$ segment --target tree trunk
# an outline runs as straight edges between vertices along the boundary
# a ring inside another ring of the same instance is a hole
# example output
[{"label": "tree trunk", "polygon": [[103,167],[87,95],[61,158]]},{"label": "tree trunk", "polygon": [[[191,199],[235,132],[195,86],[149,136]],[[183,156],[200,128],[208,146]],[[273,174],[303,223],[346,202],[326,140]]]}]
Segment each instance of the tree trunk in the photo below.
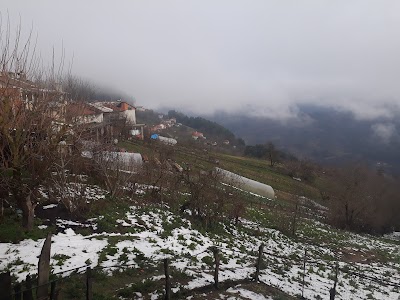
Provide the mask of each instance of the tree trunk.
[{"label": "tree trunk", "polygon": [[13,171],[13,177],[14,181],[11,187],[14,198],[16,200],[18,208],[22,209],[22,225],[25,229],[29,231],[33,229],[34,217],[34,211],[36,204],[31,203],[31,191],[27,192],[26,188],[23,183],[20,169],[16,167]]},{"label": "tree trunk", "polygon": [[21,208],[23,213],[22,217],[22,224],[25,229],[29,231],[33,230],[34,220],[34,212],[36,205],[31,202],[31,193],[29,193],[21,204],[23,204]]}]

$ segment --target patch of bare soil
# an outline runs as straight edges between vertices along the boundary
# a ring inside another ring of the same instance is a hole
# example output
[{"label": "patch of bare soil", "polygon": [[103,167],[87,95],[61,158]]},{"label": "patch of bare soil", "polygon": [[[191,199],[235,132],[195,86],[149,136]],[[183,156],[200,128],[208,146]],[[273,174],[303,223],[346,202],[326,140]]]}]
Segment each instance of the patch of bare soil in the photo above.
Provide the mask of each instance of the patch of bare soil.
[{"label": "patch of bare soil", "polygon": [[343,248],[345,249],[341,249],[342,253],[343,253],[342,257],[342,261],[350,263],[363,263],[367,264],[373,262],[377,262],[378,258],[373,252],[367,251],[362,251],[355,249]]},{"label": "patch of bare soil", "polygon": [[244,293],[237,292],[239,291],[237,290],[248,291],[264,296],[266,298],[270,297],[274,299],[278,299],[282,300],[286,299],[291,300],[296,298],[286,294],[278,289],[268,285],[260,282],[256,282],[245,279],[247,280],[235,281],[231,281],[220,283],[219,289],[215,289],[212,285],[191,290],[186,292],[180,299],[200,300],[201,299],[211,300],[222,299],[252,299],[250,293],[247,297]]}]

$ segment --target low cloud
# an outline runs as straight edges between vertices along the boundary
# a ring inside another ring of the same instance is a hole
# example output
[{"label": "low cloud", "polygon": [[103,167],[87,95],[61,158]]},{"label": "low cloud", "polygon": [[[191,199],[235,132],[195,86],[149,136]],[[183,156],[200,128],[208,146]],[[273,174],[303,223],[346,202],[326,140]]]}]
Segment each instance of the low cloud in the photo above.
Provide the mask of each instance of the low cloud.
[{"label": "low cloud", "polygon": [[191,1],[180,0],[162,1],[140,1],[121,0],[117,2],[93,0],[56,2],[52,0],[26,1],[4,0],[1,7],[8,10],[11,20],[23,20],[23,26],[32,24],[39,37],[37,45],[44,57],[52,57],[52,45],[63,46],[68,54],[74,53],[73,73],[120,90],[137,99],[137,104],[152,108],[171,107],[196,114],[210,114],[221,110],[231,113],[240,113],[283,120],[300,118],[298,106],[308,104],[323,106],[352,112],[356,119],[393,119],[400,114],[400,58],[400,1],[383,0],[341,1],[309,0],[306,5],[291,1]]},{"label": "low cloud", "polygon": [[371,126],[372,131],[374,136],[380,139],[383,143],[388,144],[397,133],[395,125],[391,123],[376,123]]}]

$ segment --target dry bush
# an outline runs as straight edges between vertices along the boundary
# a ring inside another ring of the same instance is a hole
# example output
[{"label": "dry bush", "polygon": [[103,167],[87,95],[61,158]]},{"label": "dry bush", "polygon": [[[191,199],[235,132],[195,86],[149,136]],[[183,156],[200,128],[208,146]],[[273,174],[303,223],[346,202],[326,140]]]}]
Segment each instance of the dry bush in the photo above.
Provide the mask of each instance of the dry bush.
[{"label": "dry bush", "polygon": [[93,157],[92,160],[92,167],[97,179],[105,186],[111,197],[115,198],[124,195],[127,191],[131,191],[137,181],[138,175],[141,170],[141,162],[136,161],[133,157],[128,158],[129,153],[106,151],[109,149],[98,148],[92,152]]},{"label": "dry bush", "polygon": [[291,177],[299,178],[307,182],[314,182],[314,181],[316,177],[316,172],[317,166],[313,163],[309,161],[305,160],[292,160],[290,161],[286,161],[285,164],[286,173]]},{"label": "dry bush", "polygon": [[176,172],[172,165],[175,154],[174,146],[165,145],[156,141],[152,141],[150,144],[153,152],[149,156],[149,161],[144,164],[141,173],[141,183],[147,183],[149,200],[164,203],[173,204],[179,197],[178,191],[180,190],[181,175]]},{"label": "dry bush", "polygon": [[190,209],[192,216],[200,220],[206,228],[210,228],[217,223],[229,219],[233,219],[237,223],[239,219],[244,213],[245,206],[241,196],[238,191],[231,186],[222,184],[221,176],[218,172],[213,172],[209,174],[193,173],[188,172],[184,177],[184,181],[189,193],[189,199],[182,205],[181,210]]},{"label": "dry bush", "polygon": [[397,192],[398,188],[393,181],[369,169],[363,165],[357,164],[334,170],[330,174],[330,185],[324,189],[324,194],[328,196],[329,209],[328,220],[331,224],[339,228],[372,233],[381,233],[391,229],[398,224],[397,217],[400,210],[400,200]]},{"label": "dry bush", "polygon": [[[30,36],[25,40],[21,40],[21,26],[17,28],[15,34],[10,32],[10,24],[6,24],[5,29],[0,22],[0,74],[1,78],[0,87],[0,185],[11,193],[14,202],[18,208],[22,210],[22,222],[24,227],[29,230],[33,228],[34,210],[41,198],[40,189],[51,181],[51,174],[61,167],[65,162],[60,162],[60,155],[63,151],[59,146],[67,142],[73,144],[75,140],[79,138],[80,129],[74,124],[67,124],[65,117],[65,106],[68,95],[60,90],[62,79],[64,60],[64,51],[59,62],[55,62],[54,55],[50,68],[43,67],[42,63],[36,54]],[[58,174],[62,175],[64,171]]]}]

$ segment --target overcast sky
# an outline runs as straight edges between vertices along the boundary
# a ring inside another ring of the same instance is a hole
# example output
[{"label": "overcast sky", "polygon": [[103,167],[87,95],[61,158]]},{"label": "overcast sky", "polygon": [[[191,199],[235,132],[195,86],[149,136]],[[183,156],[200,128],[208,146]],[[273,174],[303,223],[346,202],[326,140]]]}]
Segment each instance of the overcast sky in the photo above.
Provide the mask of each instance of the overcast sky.
[{"label": "overcast sky", "polygon": [[181,1],[121,1],[80,0],[70,1],[33,1],[1,0],[0,7],[3,17],[8,13],[13,25],[17,24],[20,16],[24,28],[33,27],[38,34],[38,47],[44,56],[51,53],[53,44],[57,52],[64,46],[68,60],[73,59],[73,73],[120,90],[136,98],[137,104],[152,108],[170,107],[202,114],[220,110],[234,112],[242,109],[253,114],[280,118],[296,114],[296,104],[313,103],[353,111],[358,118],[393,117],[400,109],[400,1],[368,0],[352,1],[295,0],[259,1],[221,1],[217,0]]}]

